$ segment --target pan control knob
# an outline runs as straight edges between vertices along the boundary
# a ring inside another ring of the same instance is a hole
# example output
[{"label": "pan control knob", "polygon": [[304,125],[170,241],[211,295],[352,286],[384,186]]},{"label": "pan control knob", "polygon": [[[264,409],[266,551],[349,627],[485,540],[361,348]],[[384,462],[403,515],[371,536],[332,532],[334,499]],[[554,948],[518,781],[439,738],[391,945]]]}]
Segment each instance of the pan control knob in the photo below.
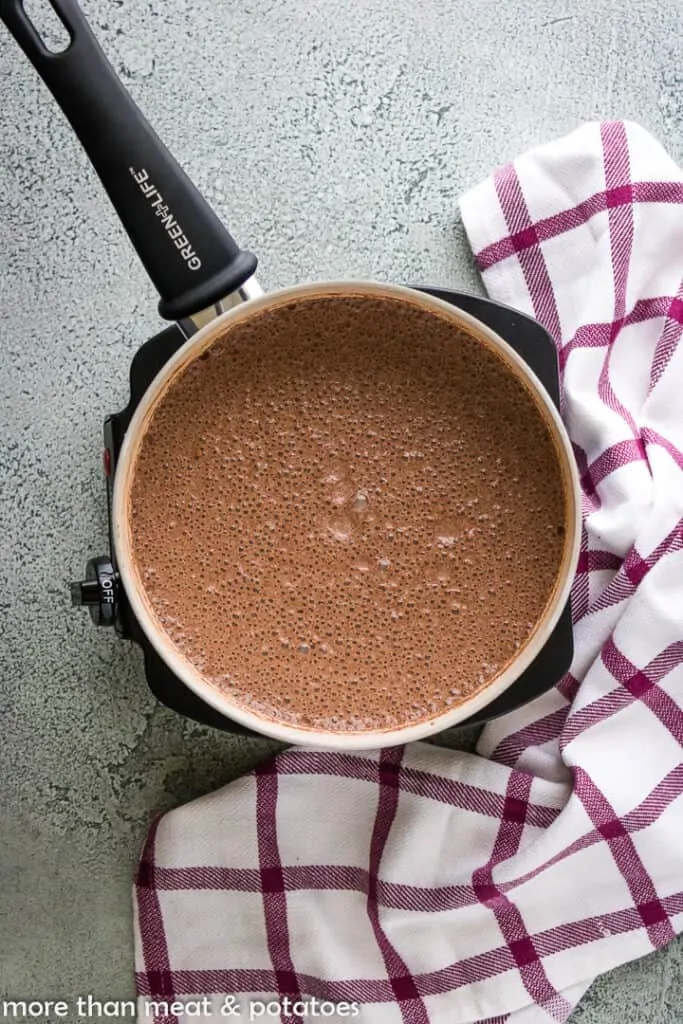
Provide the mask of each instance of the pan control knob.
[{"label": "pan control knob", "polygon": [[100,626],[114,626],[118,610],[119,578],[108,555],[88,560],[84,581],[71,583],[71,602],[74,607],[88,607],[94,624]]}]

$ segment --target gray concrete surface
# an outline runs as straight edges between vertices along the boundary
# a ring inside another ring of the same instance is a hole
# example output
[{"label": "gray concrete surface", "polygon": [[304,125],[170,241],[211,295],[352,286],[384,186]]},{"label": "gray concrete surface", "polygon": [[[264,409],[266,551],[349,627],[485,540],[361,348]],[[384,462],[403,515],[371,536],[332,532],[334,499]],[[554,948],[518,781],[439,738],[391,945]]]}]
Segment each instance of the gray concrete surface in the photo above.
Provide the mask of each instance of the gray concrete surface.
[{"label": "gray concrete surface", "polygon": [[[157,705],[144,687],[139,655],[68,608],[66,582],[81,571],[85,557],[105,550],[105,516],[100,461],[101,418],[125,403],[128,360],[141,340],[156,328],[155,298],[83,155],[46,91],[6,34],[0,29],[0,306],[2,317],[0,360],[0,809],[0,991],[3,996],[46,998],[89,992],[111,1000],[132,994],[129,884],[143,835],[154,813],[222,784],[268,752],[267,744],[230,739],[182,721]],[[682,3],[586,0],[301,0],[83,0],[83,6],[131,92],[237,236],[261,255],[260,278],[268,288],[324,277],[368,277],[479,288],[457,216],[457,196],[501,162],[592,117],[633,117],[661,139],[677,159],[683,158]],[[682,946],[677,943],[596,983],[575,1015],[576,1024],[664,1024],[683,1019]]]}]

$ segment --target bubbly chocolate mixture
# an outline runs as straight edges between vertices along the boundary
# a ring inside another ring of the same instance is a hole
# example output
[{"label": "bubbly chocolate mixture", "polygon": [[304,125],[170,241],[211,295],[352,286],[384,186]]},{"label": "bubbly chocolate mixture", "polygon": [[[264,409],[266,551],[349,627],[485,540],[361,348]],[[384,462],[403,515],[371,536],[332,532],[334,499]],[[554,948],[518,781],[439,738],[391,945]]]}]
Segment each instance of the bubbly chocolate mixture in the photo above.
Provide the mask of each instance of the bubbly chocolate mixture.
[{"label": "bubbly chocolate mixture", "polygon": [[133,552],[152,610],[169,637],[210,683],[256,714],[313,730],[381,730],[426,720],[461,702],[496,676],[528,638],[552,595],[564,546],[565,504],[553,442],[528,392],[493,354],[443,317],[385,299],[331,297],[299,300],[230,330],[173,382],[153,416],[138,453],[131,498]]}]

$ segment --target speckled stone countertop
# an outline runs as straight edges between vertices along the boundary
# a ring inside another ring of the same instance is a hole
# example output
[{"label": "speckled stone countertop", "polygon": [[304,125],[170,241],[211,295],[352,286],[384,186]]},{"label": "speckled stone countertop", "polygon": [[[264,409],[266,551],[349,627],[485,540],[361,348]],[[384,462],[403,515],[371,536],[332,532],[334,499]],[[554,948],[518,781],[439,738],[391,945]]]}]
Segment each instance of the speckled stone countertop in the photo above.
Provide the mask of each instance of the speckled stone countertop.
[{"label": "speckled stone countertop", "polygon": [[[0,27],[0,305],[2,312],[0,388],[0,997],[42,998],[91,993],[106,1000],[132,997],[131,877],[146,829],[155,813],[224,784],[273,748],[264,742],[239,740],[187,723],[155,703],[144,684],[140,654],[69,607],[67,581],[80,575],[86,557],[106,550],[105,500],[100,461],[102,417],[126,404],[128,363],[138,344],[158,328],[155,296],[75,139],[32,69]],[[125,83],[166,142],[242,243],[261,255],[259,279],[269,289],[315,278],[364,277],[481,290],[458,219],[457,198],[492,169],[533,145],[563,134],[588,118],[629,117],[647,127],[679,161],[683,158],[683,76],[680,69],[683,4],[618,0],[363,0],[344,5],[325,0],[83,0],[83,7]],[[596,983],[574,1016],[575,1024],[669,1024],[683,1019],[683,944],[675,944]]]}]

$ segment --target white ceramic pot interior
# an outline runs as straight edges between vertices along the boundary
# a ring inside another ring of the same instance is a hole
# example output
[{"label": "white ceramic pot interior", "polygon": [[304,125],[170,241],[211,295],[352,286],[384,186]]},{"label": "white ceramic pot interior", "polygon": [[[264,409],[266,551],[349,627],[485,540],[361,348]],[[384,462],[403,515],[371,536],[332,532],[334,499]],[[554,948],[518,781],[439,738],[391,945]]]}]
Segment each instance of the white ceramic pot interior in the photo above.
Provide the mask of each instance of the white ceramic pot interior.
[{"label": "white ceramic pot interior", "polygon": [[[151,644],[177,677],[206,703],[249,729],[288,743],[340,749],[368,749],[390,746],[420,739],[449,728],[475,714],[500,695],[527,669],[547,642],[569,598],[579,553],[581,521],[578,476],[570,442],[558,413],[544,387],[522,359],[502,338],[471,316],[445,302],[403,287],[381,283],[346,281],[301,285],[258,297],[219,316],[191,338],[162,369],[140,401],[124,439],[115,474],[112,513],[115,551],[121,579],[133,612]],[[544,611],[531,635],[515,656],[488,684],[448,712],[403,728],[369,732],[332,732],[296,727],[258,715],[237,704],[209,683],[170,640],[154,613],[133,558],[130,519],[130,495],[137,454],[148,424],[168,387],[191,362],[236,324],[300,298],[343,296],[398,299],[428,312],[438,313],[499,354],[512,372],[523,382],[550,430],[557,456],[558,472],[562,474],[566,504],[564,550],[554,589]]]}]

